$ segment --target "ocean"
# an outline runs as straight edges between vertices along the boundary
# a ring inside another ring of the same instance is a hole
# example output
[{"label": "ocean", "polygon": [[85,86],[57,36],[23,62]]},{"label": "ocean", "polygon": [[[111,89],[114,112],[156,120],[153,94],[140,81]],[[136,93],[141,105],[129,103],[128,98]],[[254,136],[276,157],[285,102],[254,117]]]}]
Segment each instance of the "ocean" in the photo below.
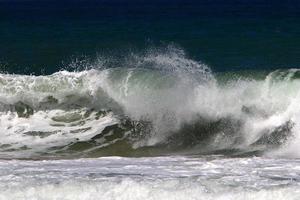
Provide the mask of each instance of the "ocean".
[{"label": "ocean", "polygon": [[300,199],[300,49],[300,1],[236,0],[151,0],[72,0],[0,0],[0,200],[24,199],[29,200],[100,199],[123,200],[158,199],[179,200],[224,199]]}]

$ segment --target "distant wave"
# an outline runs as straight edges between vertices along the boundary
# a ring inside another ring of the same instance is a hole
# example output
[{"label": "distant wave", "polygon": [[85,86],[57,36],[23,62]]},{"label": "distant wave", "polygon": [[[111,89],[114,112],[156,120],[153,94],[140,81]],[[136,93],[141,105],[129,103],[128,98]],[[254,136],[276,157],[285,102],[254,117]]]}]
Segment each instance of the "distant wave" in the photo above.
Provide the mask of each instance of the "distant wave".
[{"label": "distant wave", "polygon": [[174,48],[168,48],[163,51],[152,50],[143,55],[134,55],[125,59],[121,66],[106,66],[102,59],[88,69],[75,72],[60,71],[51,75],[43,76],[7,74],[0,74],[0,158],[57,157],[94,157],[106,155],[141,155],[146,156],[168,154],[205,154],[256,155],[300,157],[298,144],[300,144],[300,108],[299,104],[300,96],[300,70],[295,69],[274,71],[263,77],[257,72],[261,76],[240,75],[236,73],[222,74],[215,75],[207,65],[187,58],[182,50]]}]

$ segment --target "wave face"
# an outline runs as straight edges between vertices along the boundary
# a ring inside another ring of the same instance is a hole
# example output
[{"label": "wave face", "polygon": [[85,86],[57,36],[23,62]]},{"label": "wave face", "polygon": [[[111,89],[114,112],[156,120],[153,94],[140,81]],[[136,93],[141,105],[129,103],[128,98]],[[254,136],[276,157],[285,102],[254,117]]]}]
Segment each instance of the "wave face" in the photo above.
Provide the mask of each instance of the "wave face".
[{"label": "wave face", "polygon": [[0,74],[0,158],[83,157],[95,157],[107,155],[136,156],[145,156],[169,154],[203,154],[258,155],[300,157],[298,145],[300,141],[300,107],[298,103],[300,99],[300,70],[295,69],[274,71],[265,75],[261,72],[238,74],[231,73],[215,74],[204,64],[187,58],[182,50],[168,47],[166,51],[152,50],[142,55],[130,55],[115,66],[103,59],[92,64],[88,69],[74,72],[62,71],[46,76]]}]

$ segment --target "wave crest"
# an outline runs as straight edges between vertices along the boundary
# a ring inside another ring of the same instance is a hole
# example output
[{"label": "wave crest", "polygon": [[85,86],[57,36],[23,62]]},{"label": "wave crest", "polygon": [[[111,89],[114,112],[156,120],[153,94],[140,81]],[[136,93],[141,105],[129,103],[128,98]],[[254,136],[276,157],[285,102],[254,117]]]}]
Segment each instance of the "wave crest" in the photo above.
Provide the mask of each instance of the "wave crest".
[{"label": "wave crest", "polygon": [[299,129],[300,115],[300,108],[297,104],[299,97],[300,82],[298,78],[299,70],[294,69],[274,71],[262,79],[255,79],[234,74],[229,75],[235,78],[223,81],[226,74],[215,76],[206,65],[187,58],[183,51],[170,48],[164,52],[151,50],[142,56],[132,55],[121,67],[105,68],[102,61],[101,68],[94,64],[93,69],[76,72],[61,71],[47,76],[33,76],[5,74],[0,74],[0,135],[1,139],[0,150],[1,157],[23,157],[61,155],[66,156],[135,155],[149,155],[171,153],[227,153],[240,155],[255,154],[277,155],[298,157],[297,145],[300,141]]}]

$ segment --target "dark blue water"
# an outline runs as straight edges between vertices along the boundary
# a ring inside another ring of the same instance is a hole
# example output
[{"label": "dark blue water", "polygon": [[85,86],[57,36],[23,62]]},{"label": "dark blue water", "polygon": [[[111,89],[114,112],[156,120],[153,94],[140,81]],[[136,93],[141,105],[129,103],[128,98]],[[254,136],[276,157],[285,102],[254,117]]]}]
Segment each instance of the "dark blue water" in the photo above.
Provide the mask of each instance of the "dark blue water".
[{"label": "dark blue water", "polygon": [[92,60],[100,56],[117,58],[131,53],[142,52],[154,47],[163,48],[168,45],[173,45],[184,50],[188,57],[206,63],[215,71],[256,70],[269,70],[281,68],[296,68],[300,66],[300,1],[242,0],[154,0],[150,1],[142,0],[127,1],[125,0],[65,1],[0,0],[0,70],[12,73],[38,74],[43,73],[48,74],[59,70],[75,60]]}]

